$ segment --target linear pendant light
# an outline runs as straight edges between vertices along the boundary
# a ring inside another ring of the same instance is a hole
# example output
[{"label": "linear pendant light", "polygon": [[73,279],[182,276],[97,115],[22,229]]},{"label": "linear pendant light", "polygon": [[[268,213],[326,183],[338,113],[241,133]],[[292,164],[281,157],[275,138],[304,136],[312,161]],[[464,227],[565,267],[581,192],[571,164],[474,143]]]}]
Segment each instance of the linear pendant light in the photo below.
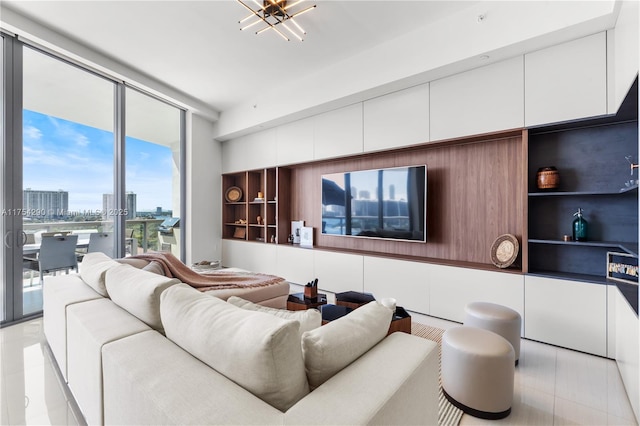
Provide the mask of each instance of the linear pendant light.
[{"label": "linear pendant light", "polygon": [[[238,22],[246,25],[239,29],[243,31],[255,26],[257,24],[266,24],[254,33],[259,34],[269,30],[273,30],[285,40],[290,41],[288,34],[292,35],[302,42],[306,31],[293,19],[317,7],[315,5],[309,6],[294,12],[293,9],[304,1],[298,0],[290,3],[286,0],[264,0],[260,2],[257,0],[236,0],[250,12],[250,14]],[[251,7],[246,3],[252,3]]]}]

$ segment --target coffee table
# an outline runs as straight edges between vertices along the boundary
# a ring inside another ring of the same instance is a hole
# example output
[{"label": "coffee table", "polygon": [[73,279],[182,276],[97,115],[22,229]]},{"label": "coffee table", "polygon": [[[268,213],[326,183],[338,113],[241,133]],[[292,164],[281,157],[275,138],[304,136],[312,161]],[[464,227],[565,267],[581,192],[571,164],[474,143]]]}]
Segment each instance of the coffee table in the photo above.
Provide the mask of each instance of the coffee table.
[{"label": "coffee table", "polygon": [[317,297],[311,298],[304,297],[304,293],[293,293],[295,294],[290,294],[287,300],[287,310],[297,311],[298,310],[304,310],[314,308],[318,308],[319,306],[327,304],[327,298],[326,294],[319,293]]}]

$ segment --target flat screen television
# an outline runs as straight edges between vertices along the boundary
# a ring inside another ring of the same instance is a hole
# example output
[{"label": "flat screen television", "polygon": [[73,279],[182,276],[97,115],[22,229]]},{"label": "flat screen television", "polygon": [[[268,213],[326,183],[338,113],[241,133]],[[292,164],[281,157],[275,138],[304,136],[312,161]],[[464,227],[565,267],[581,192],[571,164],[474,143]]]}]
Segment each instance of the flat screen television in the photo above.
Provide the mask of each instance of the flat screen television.
[{"label": "flat screen television", "polygon": [[329,174],[322,176],[322,235],[340,235],[358,237],[382,238],[426,242],[426,212],[427,186],[426,165],[388,168]]}]

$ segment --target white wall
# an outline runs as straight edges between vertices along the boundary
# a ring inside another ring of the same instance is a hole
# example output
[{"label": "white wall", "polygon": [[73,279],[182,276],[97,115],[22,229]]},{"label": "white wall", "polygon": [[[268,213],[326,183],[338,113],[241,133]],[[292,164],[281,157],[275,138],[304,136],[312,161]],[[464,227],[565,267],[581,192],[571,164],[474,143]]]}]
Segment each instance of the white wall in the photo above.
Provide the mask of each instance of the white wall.
[{"label": "white wall", "polygon": [[219,260],[221,255],[221,226],[222,221],[220,201],[222,197],[221,188],[222,158],[220,143],[213,140],[213,124],[199,115],[187,113],[187,147],[186,151],[187,183],[186,205],[187,204],[186,238],[187,264],[205,260]]}]

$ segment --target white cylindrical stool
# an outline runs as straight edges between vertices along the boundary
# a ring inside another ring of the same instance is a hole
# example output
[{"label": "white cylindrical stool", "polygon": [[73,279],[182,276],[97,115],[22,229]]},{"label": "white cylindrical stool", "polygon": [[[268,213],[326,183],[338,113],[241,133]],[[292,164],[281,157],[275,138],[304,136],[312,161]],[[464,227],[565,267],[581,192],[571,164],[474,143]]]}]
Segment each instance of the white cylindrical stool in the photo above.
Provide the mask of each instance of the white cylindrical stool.
[{"label": "white cylindrical stool", "polygon": [[511,343],[515,352],[515,365],[518,365],[520,352],[521,324],[521,317],[519,313],[512,309],[498,304],[486,302],[474,302],[466,305],[465,310],[465,314],[464,325],[467,326],[480,328],[491,331],[501,336]]},{"label": "white cylindrical stool", "polygon": [[461,326],[449,329],[443,334],[441,351],[441,383],[444,394],[451,403],[467,413],[476,417],[495,420],[506,417],[510,414],[513,399],[515,354],[512,346],[506,339],[490,331],[472,327]]}]

